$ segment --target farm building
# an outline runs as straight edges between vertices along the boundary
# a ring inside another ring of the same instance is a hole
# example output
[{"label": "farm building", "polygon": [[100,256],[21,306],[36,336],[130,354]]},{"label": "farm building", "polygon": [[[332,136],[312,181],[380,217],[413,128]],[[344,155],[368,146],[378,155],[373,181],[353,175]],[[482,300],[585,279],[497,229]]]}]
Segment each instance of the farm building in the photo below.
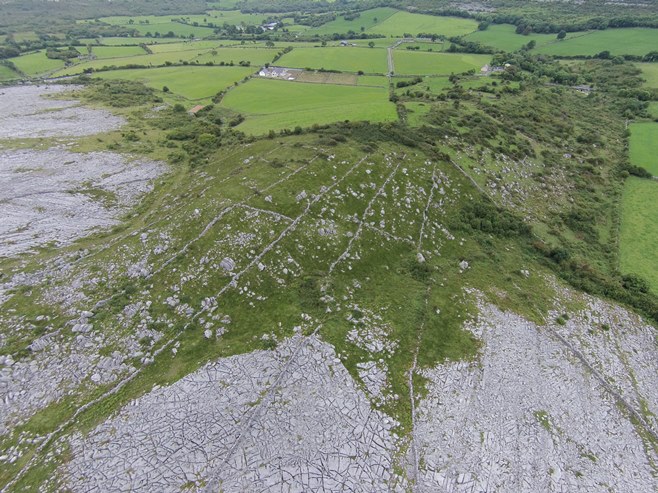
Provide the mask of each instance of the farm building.
[{"label": "farm building", "polygon": [[272,78],[284,80],[294,80],[301,71],[300,69],[294,69],[282,67],[264,67],[258,72],[260,77]]},{"label": "farm building", "polygon": [[506,64],[506,67],[496,66],[492,66],[488,64],[486,64],[481,68],[480,73],[483,75],[489,75],[493,73],[496,73],[504,71],[507,66],[510,64]]},{"label": "farm building", "polygon": [[201,110],[206,107],[202,105],[196,105],[187,112],[191,115],[195,115]]}]

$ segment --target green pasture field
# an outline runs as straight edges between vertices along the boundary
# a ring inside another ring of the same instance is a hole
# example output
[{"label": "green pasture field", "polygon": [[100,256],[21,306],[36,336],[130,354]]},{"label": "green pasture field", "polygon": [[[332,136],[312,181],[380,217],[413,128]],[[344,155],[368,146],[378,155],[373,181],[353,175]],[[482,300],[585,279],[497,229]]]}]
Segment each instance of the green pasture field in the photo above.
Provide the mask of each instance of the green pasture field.
[{"label": "green pasture field", "polygon": [[272,60],[277,51],[271,49],[229,48],[217,49],[217,55],[213,55],[209,52],[196,52],[195,50],[159,53],[118,58],[93,60],[65,68],[57,72],[56,76],[81,74],[88,68],[96,70],[112,66],[120,68],[130,64],[158,67],[168,62],[176,64],[186,62],[198,62],[202,64],[209,62],[230,64],[231,60],[236,65],[242,60],[248,60],[255,67]]},{"label": "green pasture field", "polygon": [[630,139],[629,143],[630,155],[630,160],[633,165],[640,166],[646,169],[655,176],[658,176],[658,123],[652,122],[640,122],[638,123],[633,123],[629,126],[630,132]]},{"label": "green pasture field", "polygon": [[319,27],[307,29],[305,32],[315,34],[330,34],[337,33],[344,34],[351,30],[355,32],[361,32],[361,26],[368,30],[374,28],[398,12],[396,9],[384,7],[382,8],[376,8],[361,12],[360,16],[354,20],[346,21],[342,15],[337,15],[336,20],[327,23]]},{"label": "green pasture field", "polygon": [[57,59],[51,59],[46,57],[45,49],[37,52],[9,59],[16,65],[19,70],[29,76],[34,76],[51,72],[64,67],[64,61]]},{"label": "green pasture field", "polygon": [[623,274],[638,274],[649,282],[653,292],[658,294],[658,244],[658,191],[658,181],[631,177],[626,181],[623,192],[620,237],[620,269]]},{"label": "green pasture field", "polygon": [[323,48],[296,48],[276,62],[277,65],[298,68],[306,68],[334,70],[353,72],[362,71],[366,73],[387,73],[387,55],[385,50],[380,48],[340,47],[325,47]]},{"label": "green pasture field", "polygon": [[387,76],[359,76],[358,78],[357,85],[362,86],[368,86],[385,87],[387,88],[389,84]]},{"label": "green pasture field", "polygon": [[0,65],[0,81],[12,80],[13,79],[19,78],[19,75],[15,72],[9,68],[3,65]]},{"label": "green pasture field", "polygon": [[[187,25],[180,22],[173,22],[172,19],[179,19],[185,16],[170,15],[172,16],[119,16],[105,17],[98,19],[102,22],[113,25],[125,26],[133,28],[143,35],[149,32],[154,35],[157,32],[163,35],[171,31],[177,36],[183,36],[188,37],[191,35],[198,37],[202,37],[207,36],[213,33],[212,29],[207,27]],[[79,21],[83,23],[88,23],[94,21]],[[132,18],[134,24],[129,24]]]},{"label": "green pasture field", "polygon": [[408,102],[403,104],[407,111],[407,124],[411,126],[420,126],[424,123],[423,118],[431,109],[431,104],[427,103],[419,102]]},{"label": "green pasture field", "polygon": [[569,39],[539,47],[536,52],[560,56],[579,56],[594,55],[607,50],[613,55],[644,55],[658,47],[658,29],[642,28],[620,28],[586,32],[579,35],[572,35]]},{"label": "green pasture field", "polygon": [[[139,46],[94,46],[92,48],[92,52],[98,59],[127,57],[147,54],[145,50]],[[80,51],[84,53],[84,50],[78,50]]]},{"label": "green pasture field", "polygon": [[658,88],[658,63],[638,63],[637,65],[642,71],[642,76],[646,81],[644,85],[647,87]]},{"label": "green pasture field", "polygon": [[184,24],[176,22],[170,22],[156,25],[134,25],[135,28],[140,34],[145,35],[149,32],[155,36],[159,33],[162,35],[173,32],[175,36],[182,37],[188,37],[193,36],[197,38],[203,38],[212,34],[213,34],[213,29],[199,26],[199,27]]},{"label": "green pasture field", "polygon": [[192,101],[210,98],[220,91],[249,75],[254,71],[250,68],[238,67],[216,67],[195,66],[191,67],[169,67],[149,69],[118,70],[98,73],[94,76],[105,79],[116,79],[137,80],[160,91],[165,85],[169,88],[171,93]]},{"label": "green pasture field", "polygon": [[[225,23],[236,25],[262,25],[268,17],[267,15],[254,13],[243,13],[238,10],[225,11],[215,10],[209,10],[206,15],[200,15],[184,16],[185,18],[189,18],[191,22],[195,22],[204,23],[211,22],[217,25],[221,25]],[[205,18],[207,22],[203,22]]]},{"label": "green pasture field", "polygon": [[375,26],[366,30],[366,32],[400,37],[406,32],[415,36],[419,33],[428,33],[444,35],[448,37],[463,35],[467,34],[476,30],[478,24],[475,20],[452,17],[435,16],[410,13],[400,11],[389,17]]},{"label": "green pasture field", "polygon": [[394,52],[394,63],[395,73],[399,75],[449,75],[452,73],[458,74],[473,69],[478,73],[481,67],[491,61],[491,55],[459,54],[437,53],[419,52],[395,49]]},{"label": "green pasture field", "polygon": [[59,70],[53,75],[60,76],[81,74],[86,69],[92,69],[97,70],[113,66],[117,68],[124,67],[127,65],[134,65],[155,66],[163,65],[167,62],[176,63],[181,63],[184,61],[190,61],[194,56],[194,52],[171,52],[173,53],[149,54],[109,59],[101,59],[84,62]]},{"label": "green pasture field", "polygon": [[[374,48],[385,48],[389,47],[395,43],[398,39],[397,38],[384,37],[380,38],[364,39],[359,39],[349,40],[349,43],[353,44],[360,47],[368,47],[370,42],[374,43]],[[329,46],[340,46],[340,41],[327,42]]]},{"label": "green pasture field", "polygon": [[254,79],[228,92],[221,102],[222,106],[245,115],[247,119],[236,128],[250,134],[263,134],[271,130],[292,129],[297,126],[308,127],[316,123],[321,124],[347,120],[391,121],[397,118],[395,105],[389,102],[387,89],[355,86],[311,84],[283,81],[258,79]]},{"label": "green pasture field", "polygon": [[249,61],[254,69],[266,63],[270,63],[276,55],[279,50],[269,48],[232,47],[228,48],[219,48],[213,49],[218,54],[212,54],[213,50],[209,50],[191,57],[190,60],[198,61],[198,63],[204,63],[211,62],[215,64],[222,62],[227,64],[233,62],[236,66],[241,61]]},{"label": "green pasture field", "polygon": [[[240,41],[222,40],[207,40],[191,41],[178,41],[173,43],[154,45],[148,47],[155,53],[163,53],[180,51],[181,52],[187,52],[195,50],[199,53],[206,53],[214,49],[220,51],[223,49],[243,49],[247,50],[260,49],[264,55],[267,52],[266,61],[270,61],[280,49],[291,45],[291,43],[275,43],[275,47],[267,47],[265,42],[245,42],[243,45]],[[313,43],[295,43],[294,46],[313,47]]]},{"label": "green pasture field", "polygon": [[165,44],[171,44],[180,42],[179,38],[163,38],[141,37],[101,37],[97,38],[82,38],[77,41],[86,45],[90,44],[94,46],[98,45],[105,46],[135,46],[141,44],[145,44],[151,46]]},{"label": "green pasture field", "polygon": [[[436,42],[423,42],[403,43],[399,45],[396,49],[402,51],[412,51],[435,52],[440,52],[444,51],[449,47],[450,43],[448,42],[442,42],[437,40]],[[411,50],[410,47],[419,48],[418,50]]]},{"label": "green pasture field", "polygon": [[562,43],[571,38],[581,33],[568,33],[564,41],[558,41],[555,34],[536,34],[522,35],[515,32],[516,27],[508,24],[495,24],[489,26],[485,31],[476,31],[464,37],[466,41],[478,42],[484,45],[493,47],[498,50],[509,52],[516,51],[534,39],[537,48],[552,43]]},{"label": "green pasture field", "polygon": [[180,51],[182,52],[191,50],[204,51],[219,47],[220,41],[202,40],[200,41],[191,41],[170,43],[166,44],[149,46],[153,53],[164,53]]}]

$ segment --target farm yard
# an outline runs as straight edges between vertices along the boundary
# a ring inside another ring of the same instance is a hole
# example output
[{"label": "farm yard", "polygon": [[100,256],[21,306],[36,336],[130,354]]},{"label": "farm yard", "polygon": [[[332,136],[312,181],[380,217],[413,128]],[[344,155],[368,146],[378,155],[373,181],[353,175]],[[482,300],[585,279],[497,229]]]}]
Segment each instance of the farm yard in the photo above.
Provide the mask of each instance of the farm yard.
[{"label": "farm yard", "polygon": [[276,64],[296,68],[305,68],[335,70],[355,73],[360,71],[371,74],[376,73],[384,75],[387,71],[387,55],[385,50],[376,48],[347,47],[300,48],[295,48],[290,52],[284,55]]},{"label": "farm yard", "polygon": [[463,73],[473,70],[478,74],[482,66],[483,66],[491,61],[491,55],[436,53],[420,52],[401,50],[394,50],[394,61],[395,73],[399,75],[446,75]]},{"label": "farm yard", "polygon": [[322,124],[346,120],[355,121],[368,120],[374,122],[396,120],[395,106],[388,101],[388,92],[385,88],[303,83],[260,79],[254,79],[228,92],[221,102],[221,106],[244,115],[247,119],[236,128],[250,134],[264,134],[271,130],[292,129],[297,126],[308,127],[315,123]]}]

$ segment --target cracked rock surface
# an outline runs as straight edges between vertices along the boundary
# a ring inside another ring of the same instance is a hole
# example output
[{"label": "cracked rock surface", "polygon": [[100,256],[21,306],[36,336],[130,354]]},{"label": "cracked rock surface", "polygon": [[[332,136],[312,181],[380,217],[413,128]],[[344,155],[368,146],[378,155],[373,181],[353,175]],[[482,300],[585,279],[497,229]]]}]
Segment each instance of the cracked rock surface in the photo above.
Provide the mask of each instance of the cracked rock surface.
[{"label": "cracked rock surface", "polygon": [[15,139],[45,137],[76,137],[96,134],[117,129],[124,123],[123,119],[112,114],[108,111],[79,106],[79,102],[74,100],[61,100],[51,99],[47,96],[59,95],[77,88],[74,86],[50,85],[46,86],[26,85],[22,86],[0,88],[0,139]]},{"label": "cracked rock surface", "polygon": [[80,492],[123,491],[146,491],[177,492],[186,487],[196,491],[402,491],[404,482],[391,471],[397,436],[390,430],[398,423],[384,414],[372,409],[368,400],[336,357],[333,348],[316,337],[296,336],[285,341],[274,351],[259,351],[223,359],[207,365],[170,386],[158,389],[133,402],[85,437],[77,436],[71,440],[73,460],[60,471],[66,487]]},{"label": "cracked rock surface", "polygon": [[[560,339],[555,337],[550,326],[538,326],[514,314],[503,312],[491,305],[481,304],[479,320],[469,328],[485,345],[479,362],[453,362],[420,372],[429,380],[428,393],[417,408],[414,439],[421,466],[418,472],[418,491],[481,492],[548,492],[655,491],[656,482],[652,465],[656,458],[628,417],[628,412]],[[646,327],[636,325],[626,329],[636,336],[644,332]],[[652,347],[654,376],[657,369],[655,339]],[[595,308],[604,309],[604,302]],[[618,339],[628,339],[623,333]]]},{"label": "cracked rock surface", "polygon": [[[116,224],[119,217],[130,206],[135,204],[139,196],[152,189],[151,180],[165,171],[164,164],[142,159],[132,162],[125,156],[110,152],[74,153],[59,145],[45,150],[23,149],[0,149],[0,227],[0,257],[20,254],[48,244],[65,245],[99,227],[108,227]],[[106,111],[79,107],[78,102],[49,99],[44,96],[65,93],[68,89],[61,86],[23,86],[0,89],[0,139],[11,138],[61,137],[90,135],[115,129],[121,126],[123,120]]]}]

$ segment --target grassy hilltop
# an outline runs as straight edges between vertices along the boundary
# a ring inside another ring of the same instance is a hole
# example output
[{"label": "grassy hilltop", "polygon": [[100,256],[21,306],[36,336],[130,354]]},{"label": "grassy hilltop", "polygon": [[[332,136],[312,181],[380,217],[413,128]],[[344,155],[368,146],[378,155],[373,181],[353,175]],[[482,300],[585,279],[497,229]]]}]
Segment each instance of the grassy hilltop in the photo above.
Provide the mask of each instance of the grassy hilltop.
[{"label": "grassy hilltop", "polygon": [[[342,1],[340,11],[329,2],[223,1],[210,3],[118,2],[93,8],[76,2],[42,8],[56,19],[51,28],[26,16],[41,4],[29,1],[22,12],[3,4],[0,80],[15,97],[0,118],[0,156],[7,178],[30,193],[2,192],[0,207],[16,227],[7,226],[0,247],[0,389],[6,397],[0,431],[0,485],[9,491],[68,490],[132,488],[157,469],[171,489],[229,491],[283,477],[263,472],[292,449],[302,451],[290,463],[320,468],[332,482],[342,460],[365,468],[369,487],[410,490],[443,477],[452,484],[481,484],[481,457],[497,449],[525,458],[497,428],[505,417],[535,457],[556,453],[531,476],[534,486],[560,480],[639,491],[655,465],[654,327],[658,321],[656,143],[658,139],[657,32],[653,6],[566,5],[550,23],[555,4],[506,2],[473,14],[455,10],[446,2],[412,2],[397,6]],[[637,478],[606,467],[618,444],[627,448],[624,460],[639,464]],[[519,458],[502,467],[497,486],[513,484],[525,463]],[[43,97],[26,97],[18,81],[39,83]],[[29,188],[60,173],[68,178],[44,189]],[[83,234],[67,236],[78,227],[71,217],[90,222]],[[143,449],[156,450],[154,457],[130,455]],[[85,163],[94,163],[94,176],[84,177]],[[200,403],[180,397],[199,392]],[[20,223],[23,212],[37,219]]]}]

